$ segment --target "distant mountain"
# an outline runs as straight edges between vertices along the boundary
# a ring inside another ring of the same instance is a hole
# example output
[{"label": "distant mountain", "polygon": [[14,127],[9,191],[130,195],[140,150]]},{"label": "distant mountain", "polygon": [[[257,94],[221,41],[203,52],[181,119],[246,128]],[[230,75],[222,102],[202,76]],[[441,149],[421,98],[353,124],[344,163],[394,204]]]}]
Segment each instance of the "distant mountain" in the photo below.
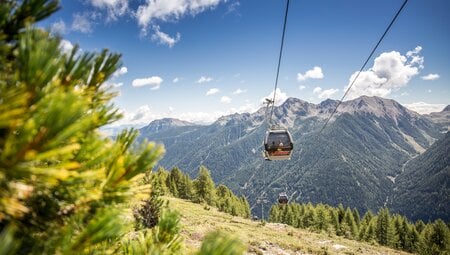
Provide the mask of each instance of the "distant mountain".
[{"label": "distant mountain", "polygon": [[194,124],[189,122],[173,118],[164,118],[162,119],[152,121],[149,125],[147,125],[139,130],[143,133],[156,133],[168,130],[173,128],[180,127],[191,126],[195,126]]},{"label": "distant mountain", "polygon": [[323,132],[318,133],[339,101],[327,100],[319,104],[312,104],[296,98],[290,98],[274,109],[274,121],[281,126],[289,128],[294,140],[294,149],[292,161],[268,162],[261,157],[263,139],[268,126],[265,120],[265,109],[263,108],[254,113],[235,114],[222,117],[212,124],[204,126],[183,126],[151,132],[141,130],[142,137],[165,143],[167,153],[159,164],[169,169],[177,166],[195,178],[199,165],[204,165],[209,169],[216,183],[223,183],[232,188],[235,193],[247,196],[256,214],[260,208],[256,203],[257,197],[262,195],[275,202],[279,192],[287,192],[292,200],[302,202],[325,203],[335,205],[341,203],[345,206],[355,207],[362,211],[369,209],[374,211],[388,203],[394,191],[396,178],[401,177],[403,164],[415,156],[423,152],[443,135],[431,120],[405,108],[394,100],[366,96],[343,102],[333,118]]},{"label": "distant mountain", "polygon": [[439,126],[442,132],[445,132],[450,131],[450,105],[448,105],[440,112],[436,112],[425,115],[428,118],[433,122]]},{"label": "distant mountain", "polygon": [[450,132],[447,132],[443,138],[437,141],[426,151],[422,154],[408,161],[404,165],[404,171],[396,180],[397,185],[390,205],[394,211],[402,212],[408,217],[414,220],[421,219],[426,220],[432,220],[440,218],[448,222],[450,221]]}]

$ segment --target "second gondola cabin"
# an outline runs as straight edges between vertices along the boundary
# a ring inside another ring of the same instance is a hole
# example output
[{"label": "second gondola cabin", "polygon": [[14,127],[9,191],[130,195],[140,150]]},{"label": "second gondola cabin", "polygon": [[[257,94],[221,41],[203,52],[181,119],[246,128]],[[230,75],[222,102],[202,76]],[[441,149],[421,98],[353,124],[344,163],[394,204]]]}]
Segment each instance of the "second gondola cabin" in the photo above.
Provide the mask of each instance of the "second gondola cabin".
[{"label": "second gondola cabin", "polygon": [[288,201],[288,197],[286,193],[287,192],[282,192],[281,194],[280,192],[278,199],[278,203],[284,205],[282,204],[287,204],[289,200]]},{"label": "second gondola cabin", "polygon": [[264,141],[264,156],[266,160],[290,160],[291,158],[293,147],[293,142],[292,137],[288,130],[281,128],[275,129],[269,129],[266,134]]}]

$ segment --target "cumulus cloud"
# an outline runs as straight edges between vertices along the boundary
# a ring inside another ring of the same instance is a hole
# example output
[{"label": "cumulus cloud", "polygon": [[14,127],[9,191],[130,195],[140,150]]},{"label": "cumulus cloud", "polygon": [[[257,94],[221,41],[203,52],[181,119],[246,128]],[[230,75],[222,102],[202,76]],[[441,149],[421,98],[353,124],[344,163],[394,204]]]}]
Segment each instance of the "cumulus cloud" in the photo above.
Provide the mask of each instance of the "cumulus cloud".
[{"label": "cumulus cloud", "polygon": [[299,90],[304,90],[306,87],[307,86],[301,85],[299,86]]},{"label": "cumulus cloud", "polygon": [[416,46],[414,50],[410,51],[407,52],[406,55],[409,59],[410,57],[410,63],[411,65],[416,64],[420,67],[418,68],[424,68],[423,64],[424,60],[423,56],[420,56],[419,54],[422,49],[422,47],[420,46]]},{"label": "cumulus cloud", "polygon": [[175,77],[172,82],[174,83],[178,83],[180,80],[180,78],[176,77]]},{"label": "cumulus cloud", "polygon": [[202,84],[200,83],[205,83],[210,82],[214,79],[210,77],[201,76],[197,81],[197,83]]},{"label": "cumulus cloud", "polygon": [[206,96],[217,94],[220,90],[217,88],[213,88],[209,89],[206,93]]},{"label": "cumulus cloud", "polygon": [[[276,91],[275,105],[278,106],[282,104],[288,98],[287,94],[281,91],[281,89],[277,88]],[[268,99],[272,100],[274,95],[274,94],[273,90],[270,94],[265,97],[261,98],[260,101],[261,103],[265,103],[266,101],[266,99]]]},{"label": "cumulus cloud", "polygon": [[151,37],[151,40],[163,45],[167,45],[170,49],[171,48],[181,39],[181,37],[180,33],[177,33],[175,37],[171,37],[171,36],[161,31],[159,26],[154,26],[154,33]]},{"label": "cumulus cloud", "polygon": [[221,103],[228,103],[226,104],[231,103],[231,101],[232,99],[226,96],[222,96],[220,100]]},{"label": "cumulus cloud", "polygon": [[178,20],[187,15],[195,16],[195,15],[204,11],[208,9],[216,7],[222,0],[170,0],[172,1],[164,0],[146,0],[144,4],[140,5],[136,13],[136,17],[138,21],[139,25],[145,29],[148,25],[157,20],[163,21]]},{"label": "cumulus cloud", "polygon": [[59,20],[51,25],[50,30],[50,31],[52,34],[56,34],[61,35],[66,33],[67,31],[66,25],[64,21],[63,20]]},{"label": "cumulus cloud", "polygon": [[128,71],[127,67],[122,67],[119,69],[115,72],[114,72],[113,76],[116,77],[122,76],[123,75],[127,73]]},{"label": "cumulus cloud", "polygon": [[320,87],[315,87],[313,90],[313,94],[317,95],[318,98],[323,99],[329,98],[333,95],[339,91],[339,89],[332,89],[324,90]]},{"label": "cumulus cloud", "polygon": [[74,46],[70,41],[63,39],[60,42],[60,43],[59,47],[62,52],[62,53],[66,54],[70,54],[72,50],[74,47]]},{"label": "cumulus cloud", "polygon": [[99,12],[91,11],[85,11],[87,12],[79,13],[75,13],[73,16],[73,20],[71,26],[71,31],[75,31],[87,34],[89,34],[93,32],[94,25],[96,25],[97,19],[98,21],[101,17],[103,15]]},{"label": "cumulus cloud", "polygon": [[226,10],[225,15],[227,15],[231,13],[237,13],[237,11],[240,5],[240,2],[238,1],[236,1],[232,3],[227,6],[227,12]]},{"label": "cumulus cloud", "polygon": [[239,88],[232,93],[235,95],[241,94],[247,92],[247,90],[243,90]]},{"label": "cumulus cloud", "polygon": [[151,87],[151,90],[155,90],[159,89],[161,84],[163,81],[163,79],[161,77],[157,76],[153,76],[151,77],[138,79],[134,79],[132,82],[132,86],[134,87],[149,86]]},{"label": "cumulus cloud", "polygon": [[416,102],[414,103],[408,104],[404,104],[404,106],[411,110],[412,110],[420,114],[428,114],[434,112],[439,112],[443,110],[446,106],[445,104],[431,104],[423,102]]},{"label": "cumulus cloud", "polygon": [[151,122],[151,121],[156,119],[160,116],[155,115],[152,111],[149,105],[144,105],[139,107],[136,111],[131,113],[125,112],[123,113],[124,115],[123,123],[124,122],[127,124],[139,125],[140,124],[147,124]]},{"label": "cumulus cloud", "polygon": [[127,12],[128,8],[128,0],[90,0],[90,1],[93,6],[103,10],[107,10],[107,19],[110,20],[116,20],[118,16],[119,17],[122,16]]},{"label": "cumulus cloud", "polygon": [[324,76],[322,71],[321,67],[316,66],[312,69],[307,71],[303,74],[299,73],[297,75],[297,80],[299,81],[303,81],[309,79],[323,79]]},{"label": "cumulus cloud", "polygon": [[[373,66],[368,70],[362,72],[354,84],[348,95],[348,99],[352,99],[362,95],[386,97],[393,92],[407,85],[411,78],[418,74],[420,69],[422,68],[423,59],[424,58],[418,55],[422,48],[419,46],[412,51],[407,52],[406,56],[400,54],[399,52],[395,51],[381,53],[374,61]],[[356,76],[358,72],[354,72],[351,76],[348,84],[345,89],[347,89]]]},{"label": "cumulus cloud", "polygon": [[436,80],[440,78],[439,74],[427,74],[429,75],[421,76],[422,81],[423,80],[429,80],[431,81]]}]

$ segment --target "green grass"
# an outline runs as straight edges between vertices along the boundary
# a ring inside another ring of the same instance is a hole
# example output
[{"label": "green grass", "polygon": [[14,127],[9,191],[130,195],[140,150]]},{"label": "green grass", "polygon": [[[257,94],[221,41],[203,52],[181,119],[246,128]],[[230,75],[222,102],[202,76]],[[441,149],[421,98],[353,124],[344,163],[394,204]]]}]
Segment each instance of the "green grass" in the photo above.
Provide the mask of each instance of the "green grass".
[{"label": "green grass", "polygon": [[330,236],[324,233],[320,234],[278,223],[269,223],[263,224],[259,221],[254,221],[233,216],[220,212],[216,208],[210,207],[207,209],[202,205],[179,199],[170,197],[163,197],[170,202],[169,207],[178,211],[181,215],[182,232],[181,231],[188,253],[192,253],[199,248],[204,237],[208,233],[215,230],[220,230],[233,235],[247,245],[247,250],[249,254],[410,254],[408,253],[399,251],[380,246],[370,244],[346,239],[336,236]]}]

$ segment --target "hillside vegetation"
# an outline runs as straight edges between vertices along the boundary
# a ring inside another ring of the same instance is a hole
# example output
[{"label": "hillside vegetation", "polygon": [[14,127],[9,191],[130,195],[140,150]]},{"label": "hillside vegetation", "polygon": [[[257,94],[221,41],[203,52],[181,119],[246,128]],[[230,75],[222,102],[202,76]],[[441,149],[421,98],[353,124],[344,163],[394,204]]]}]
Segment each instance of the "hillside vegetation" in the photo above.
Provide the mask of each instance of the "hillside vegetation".
[{"label": "hillside vegetation", "polygon": [[209,207],[172,197],[164,197],[165,200],[169,201],[169,207],[178,211],[181,215],[181,222],[182,228],[181,233],[188,253],[191,254],[200,247],[202,240],[208,232],[216,230],[231,234],[244,243],[249,254],[410,254],[405,252],[395,250],[380,246],[355,241],[336,236],[331,236],[324,233],[316,233],[305,230],[295,228],[284,224],[276,223],[263,223],[228,214],[223,212],[219,212],[216,208]]},{"label": "hillside vegetation", "polygon": [[[270,209],[269,222],[286,224],[299,229],[303,229],[330,237],[340,237],[370,244],[376,244],[408,252],[413,252],[423,254],[445,254],[450,252],[450,231],[448,227],[441,219],[426,224],[420,220],[412,224],[405,216],[390,213],[388,208],[382,208],[375,214],[369,211],[361,217],[357,209],[344,208],[341,203],[337,208],[324,204],[301,204],[294,202],[286,204],[273,204]],[[216,186],[212,179],[207,168],[201,165],[196,179],[192,180],[187,174],[183,174],[179,168],[173,168],[170,172],[161,168],[151,175],[152,183],[159,193],[169,194],[178,198],[188,199],[192,202],[204,204],[203,209],[208,211],[215,206],[219,211],[228,213],[233,216],[250,217],[250,210],[247,200],[242,197],[238,197],[223,184]],[[222,228],[231,230],[236,220],[224,221],[219,219],[204,222],[201,211],[196,215],[192,215],[195,221],[189,221],[186,225],[186,229],[197,228],[199,224],[206,224],[204,230],[212,231],[211,226],[215,226],[219,222],[223,222]],[[270,243],[279,238],[275,236],[268,234],[259,238]],[[180,208],[182,213],[186,215],[185,210],[192,211],[187,204]],[[289,248],[292,243],[283,248]],[[253,242],[252,236],[248,240]],[[324,249],[329,248],[320,246]]]}]

